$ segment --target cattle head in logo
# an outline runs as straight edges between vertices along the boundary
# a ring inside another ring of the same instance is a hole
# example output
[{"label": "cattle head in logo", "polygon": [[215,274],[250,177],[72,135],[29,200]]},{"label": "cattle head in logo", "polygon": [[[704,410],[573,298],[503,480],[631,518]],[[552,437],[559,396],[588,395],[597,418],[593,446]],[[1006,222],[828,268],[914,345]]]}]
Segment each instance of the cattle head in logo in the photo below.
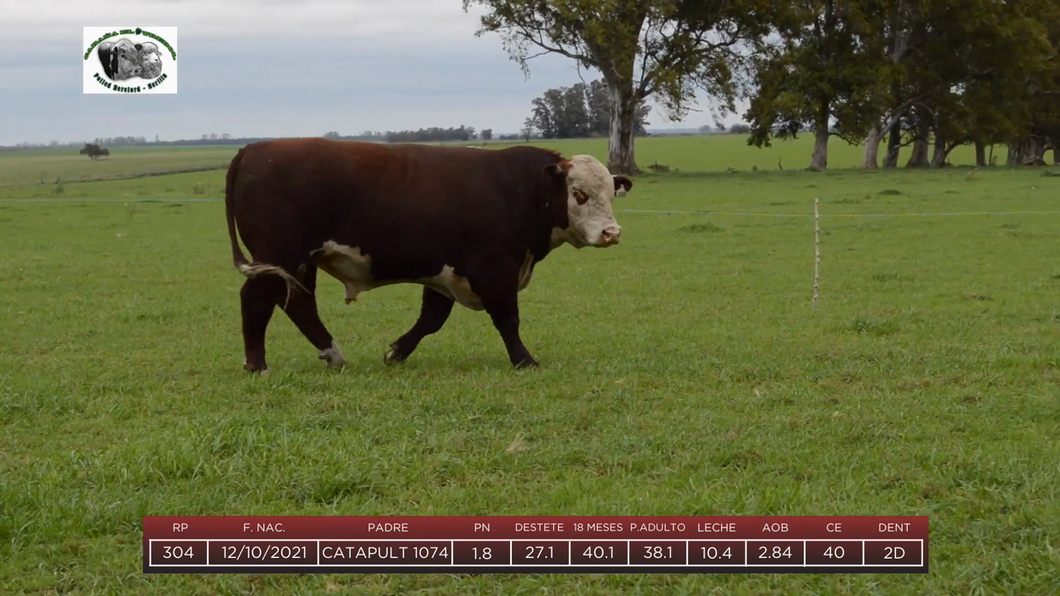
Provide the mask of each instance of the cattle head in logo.
[{"label": "cattle head in logo", "polygon": [[114,81],[121,81],[136,77],[151,79],[158,77],[162,69],[161,54],[156,44],[149,42],[137,44],[125,38],[114,41],[105,41],[98,46],[97,54],[103,67],[104,72],[108,78]]},{"label": "cattle head in logo", "polygon": [[152,42],[146,42],[138,45],[139,49],[139,63],[142,70],[140,74],[141,78],[150,79],[157,78],[161,73],[162,68],[161,53],[157,45]]},{"label": "cattle head in logo", "polygon": [[552,242],[554,248],[565,242],[578,249],[588,246],[603,248],[619,243],[621,229],[614,216],[612,203],[619,188],[630,190],[633,182],[625,176],[611,174],[601,162],[589,155],[578,155],[546,168],[547,174],[560,183],[566,191],[566,226],[553,227]]}]

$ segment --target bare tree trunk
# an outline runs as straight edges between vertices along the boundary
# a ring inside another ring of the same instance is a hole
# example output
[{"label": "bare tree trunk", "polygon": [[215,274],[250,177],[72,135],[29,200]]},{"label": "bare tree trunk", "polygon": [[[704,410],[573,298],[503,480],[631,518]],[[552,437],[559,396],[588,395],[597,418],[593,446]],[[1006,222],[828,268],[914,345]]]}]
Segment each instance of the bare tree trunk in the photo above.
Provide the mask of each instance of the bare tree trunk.
[{"label": "bare tree trunk", "polygon": [[863,160],[861,166],[862,169],[870,169],[874,170],[878,168],[878,156],[880,145],[885,135],[885,131],[881,130],[879,125],[874,125],[870,130],[865,142]]},{"label": "bare tree trunk", "polygon": [[1024,158],[1029,162],[1033,162],[1037,165],[1045,165],[1044,159],[1046,148],[1045,141],[1041,138],[1036,136],[1029,139],[1028,155]]},{"label": "bare tree trunk", "polygon": [[929,142],[925,139],[916,139],[912,146],[912,153],[906,165],[907,168],[926,167],[929,165],[928,159],[929,149]]},{"label": "bare tree trunk", "polygon": [[612,84],[608,83],[611,112],[608,160],[607,166],[612,174],[634,175],[640,173],[635,160],[634,146],[635,121],[637,101],[631,85]]},{"label": "bare tree trunk", "polygon": [[896,164],[900,140],[900,124],[907,107],[903,106],[896,109],[881,123],[877,122],[870,130],[866,142],[862,165],[862,169],[876,169],[880,144],[885,137],[889,137],[888,148],[885,160],[884,167],[892,167]]},{"label": "bare tree trunk", "polygon": [[829,131],[825,128],[819,128],[815,133],[815,141],[814,148],[811,159],[810,169],[816,171],[823,171],[827,169],[827,159],[829,135]]},{"label": "bare tree trunk", "polygon": [[916,134],[916,138],[912,146],[912,153],[906,165],[907,168],[926,167],[929,165],[928,157],[929,151],[929,128],[927,122],[923,122],[917,125]]},{"label": "bare tree trunk", "polygon": [[952,151],[958,146],[964,143],[959,140],[952,143],[947,142],[944,136],[936,133],[934,144],[934,151],[932,156],[931,167],[938,168],[949,166],[948,158]]},{"label": "bare tree trunk", "polygon": [[986,152],[984,143],[980,141],[975,141],[976,162],[976,166],[983,167],[981,166],[986,166]]},{"label": "bare tree trunk", "polygon": [[897,125],[891,129],[889,134],[888,147],[884,160],[883,168],[896,168],[901,148],[901,127]]},{"label": "bare tree trunk", "polygon": [[1037,137],[1029,137],[1009,146],[1007,165],[1011,166],[1016,165],[1044,165],[1044,160],[1045,146],[1041,139]]},{"label": "bare tree trunk", "polygon": [[810,164],[809,169],[816,171],[822,171],[827,170],[828,144],[830,134],[828,126],[830,114],[830,106],[828,101],[820,101],[815,125],[815,142]]},{"label": "bare tree trunk", "polygon": [[945,138],[936,132],[931,163],[931,167],[938,168],[943,167],[946,157],[947,152]]}]

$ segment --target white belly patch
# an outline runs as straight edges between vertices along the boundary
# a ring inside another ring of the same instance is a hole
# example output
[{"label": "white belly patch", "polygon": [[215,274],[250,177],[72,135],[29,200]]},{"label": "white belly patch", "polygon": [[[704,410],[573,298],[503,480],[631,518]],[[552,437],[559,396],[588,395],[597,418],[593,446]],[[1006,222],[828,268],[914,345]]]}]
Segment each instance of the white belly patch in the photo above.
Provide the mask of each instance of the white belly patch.
[{"label": "white belly patch", "polygon": [[430,278],[426,278],[418,281],[424,285],[433,289],[472,310],[479,311],[485,310],[482,302],[478,295],[473,292],[467,278],[455,274],[452,266],[444,265],[440,274]]},{"label": "white belly patch", "polygon": [[[328,240],[322,247],[313,253],[314,261],[319,268],[344,284],[346,291],[346,304],[356,301],[361,293],[383,286],[411,282],[424,285],[454,300],[463,306],[475,311],[484,310],[481,298],[473,291],[467,278],[456,274],[452,266],[444,265],[441,272],[433,277],[414,280],[401,280],[378,282],[371,277],[371,256],[362,253],[359,247],[351,247]],[[519,271],[518,288],[521,292],[529,284],[532,277],[533,254],[529,250]]]},{"label": "white belly patch", "polygon": [[359,247],[351,247],[339,244],[332,241],[327,241],[320,250],[315,252],[315,261],[318,267],[344,284],[346,291],[346,296],[345,300],[347,304],[358,299],[360,293],[376,288],[382,285],[375,282],[370,275],[371,265],[371,257],[361,253]]}]

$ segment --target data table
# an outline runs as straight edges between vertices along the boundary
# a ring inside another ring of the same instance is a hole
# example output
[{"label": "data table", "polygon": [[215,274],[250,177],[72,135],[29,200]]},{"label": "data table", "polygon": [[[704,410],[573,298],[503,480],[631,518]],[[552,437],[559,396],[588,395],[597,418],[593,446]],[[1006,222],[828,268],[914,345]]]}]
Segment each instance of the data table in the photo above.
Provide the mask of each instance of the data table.
[{"label": "data table", "polygon": [[928,519],[924,517],[885,517],[144,517],[144,573],[914,573],[928,572]]}]

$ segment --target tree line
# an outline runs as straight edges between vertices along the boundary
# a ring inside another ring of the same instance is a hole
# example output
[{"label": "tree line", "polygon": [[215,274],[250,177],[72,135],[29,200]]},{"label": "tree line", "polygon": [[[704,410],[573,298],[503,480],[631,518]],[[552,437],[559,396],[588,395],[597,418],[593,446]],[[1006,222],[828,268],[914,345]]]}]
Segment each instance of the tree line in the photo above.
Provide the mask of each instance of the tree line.
[{"label": "tree line", "polygon": [[745,118],[752,124],[751,144],[767,146],[771,137],[788,138],[806,129],[816,138],[810,167],[823,170],[827,165],[827,141],[833,136],[864,146],[863,169],[877,168],[882,144],[884,167],[896,167],[900,148],[912,146],[907,167],[943,166],[954,147],[974,143],[979,165],[986,165],[986,146],[1006,144],[1009,165],[1042,163],[1044,152],[1060,143],[1060,10],[1055,0],[989,1],[970,3],[955,0],[895,1],[890,2],[822,0],[792,8],[791,24],[778,27],[780,41],[757,58],[753,103]]},{"label": "tree line", "polygon": [[634,150],[639,108],[650,99],[674,122],[687,115],[695,99],[719,118],[735,113],[735,100],[746,99],[751,106],[742,116],[749,126],[749,144],[758,146],[808,133],[815,139],[808,167],[826,169],[829,140],[833,137],[864,146],[863,168],[882,166],[897,167],[899,149],[911,146],[910,167],[946,165],[948,153],[961,144],[975,144],[978,163],[987,164],[986,150],[995,144],[1007,147],[1006,164],[1042,163],[1045,151],[1060,144],[1060,3],[1055,0],[800,0],[796,2],[753,0],[706,2],[699,0],[585,0],[575,3],[548,3],[535,0],[462,0],[466,12],[473,6],[485,9],[477,35],[497,33],[511,56],[527,74],[533,57],[556,53],[603,75],[610,109],[608,166],[614,173],[638,173]]},{"label": "tree line", "polygon": [[438,127],[422,128],[415,130],[391,131],[384,132],[366,131],[360,135],[340,135],[336,130],[325,133],[322,137],[336,140],[357,141],[368,141],[394,143],[425,142],[443,142],[468,141],[480,138],[488,141],[492,136],[492,129],[483,129],[480,134],[474,127],[462,126],[444,128]]},{"label": "tree line", "polygon": [[[608,96],[608,87],[602,78],[588,83],[580,82],[570,87],[562,87],[548,90],[541,96],[532,100],[533,111],[524,123],[524,136],[528,138],[535,133],[546,139],[556,139],[598,137],[609,136],[611,124],[611,103]],[[634,134],[638,136],[646,134],[647,121],[651,108],[646,102],[637,107],[634,117]]]}]

